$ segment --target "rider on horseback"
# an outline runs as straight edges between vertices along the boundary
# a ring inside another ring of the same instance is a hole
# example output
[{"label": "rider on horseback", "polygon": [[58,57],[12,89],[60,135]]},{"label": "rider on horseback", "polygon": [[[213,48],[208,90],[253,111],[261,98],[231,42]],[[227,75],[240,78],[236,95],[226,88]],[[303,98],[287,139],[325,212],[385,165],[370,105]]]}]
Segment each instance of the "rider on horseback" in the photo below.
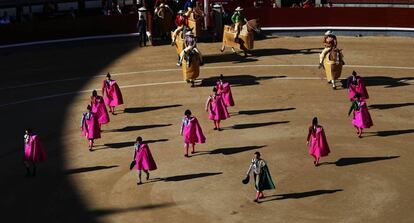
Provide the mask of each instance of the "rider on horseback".
[{"label": "rider on horseback", "polygon": [[[188,58],[188,56],[194,53],[198,55],[200,59],[200,65],[203,65],[203,61],[202,56],[200,52],[197,48],[196,43],[196,39],[191,31],[188,31],[185,36],[184,43],[184,48],[180,55],[179,61],[177,62],[177,66],[181,66],[182,64],[183,57],[186,56],[186,58]],[[189,63],[189,60],[187,59],[187,63]]]},{"label": "rider on horseback", "polygon": [[337,39],[335,35],[330,31],[328,30],[325,34],[323,42],[325,46],[324,50],[321,52],[320,57],[319,64],[319,68],[323,67],[323,62],[326,55],[328,53],[333,49],[337,47]]},{"label": "rider on horseback", "polygon": [[234,28],[236,33],[235,34],[235,39],[234,37],[235,42],[238,42],[239,35],[243,25],[244,25],[245,21],[247,24],[247,20],[243,12],[243,8],[239,7],[238,6],[235,10],[234,14],[232,15],[231,19],[234,24]]},{"label": "rider on horseback", "polygon": [[182,10],[180,10],[177,14],[175,22],[176,22],[177,27],[174,31],[172,36],[172,40],[171,45],[174,45],[175,43],[176,38],[179,33],[179,32],[183,31],[185,27],[188,27],[188,17],[184,15],[184,11]]}]

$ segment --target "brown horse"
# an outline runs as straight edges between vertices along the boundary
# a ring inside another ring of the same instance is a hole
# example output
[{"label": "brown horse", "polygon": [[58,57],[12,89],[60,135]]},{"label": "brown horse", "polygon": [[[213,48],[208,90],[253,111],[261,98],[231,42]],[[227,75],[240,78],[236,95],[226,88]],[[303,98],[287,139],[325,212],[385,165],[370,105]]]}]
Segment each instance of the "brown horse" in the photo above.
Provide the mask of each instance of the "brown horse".
[{"label": "brown horse", "polygon": [[243,50],[245,56],[249,55],[248,54],[247,51],[253,49],[254,37],[254,32],[259,33],[260,33],[260,29],[258,21],[259,20],[253,19],[247,22],[247,23],[243,25],[239,35],[238,42],[236,42],[234,38],[235,34],[234,27],[226,26],[224,26],[223,37],[223,41],[221,51],[222,52],[224,51],[226,46],[231,48],[233,52],[236,52],[234,48],[239,48],[237,49]]},{"label": "brown horse", "polygon": [[158,10],[157,9],[156,17],[158,21],[160,34],[161,37],[164,37],[168,39],[171,31],[174,30],[174,15],[171,9],[164,6],[160,6]]}]

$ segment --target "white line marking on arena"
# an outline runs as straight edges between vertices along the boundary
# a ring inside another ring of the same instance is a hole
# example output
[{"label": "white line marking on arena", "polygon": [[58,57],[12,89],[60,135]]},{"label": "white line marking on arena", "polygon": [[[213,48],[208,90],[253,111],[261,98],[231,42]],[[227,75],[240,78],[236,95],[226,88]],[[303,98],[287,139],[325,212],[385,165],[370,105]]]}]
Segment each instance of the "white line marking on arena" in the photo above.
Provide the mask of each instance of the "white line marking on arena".
[{"label": "white line marking on arena", "polygon": [[[90,93],[94,90],[93,89],[89,89],[89,90],[76,91],[50,95],[46,96],[42,96],[29,99],[22,100],[8,103],[0,105],[0,108],[24,103],[36,101],[53,98],[71,95],[73,95],[85,93]],[[171,81],[169,82],[149,83],[132,85],[120,86],[121,89],[137,87],[154,86],[161,85],[176,84],[180,83],[181,84],[186,82],[184,81]]]},{"label": "white line marking on arena", "polygon": [[[69,92],[58,94],[51,95],[32,98],[8,103],[0,105],[0,108],[24,103],[36,101],[53,98],[71,95],[73,95],[85,93],[90,93],[94,90],[92,89],[88,89],[90,90],[85,90],[79,91]],[[170,81],[168,82],[162,82],[150,83],[140,84],[130,85],[120,86],[121,89],[132,88],[136,87],[155,86],[163,85],[176,84],[181,84],[186,82],[184,81]],[[327,79],[324,77],[289,77],[285,76],[285,77],[282,76],[271,80],[322,80]],[[233,66],[223,66],[219,68],[226,67],[226,68],[235,67]],[[211,69],[215,68],[219,67],[205,67]],[[234,80],[241,79],[239,78],[231,78]],[[313,65],[307,65],[310,66],[315,66]],[[241,66],[244,67],[248,67],[246,66]],[[346,79],[344,78],[339,78],[342,79]],[[134,72],[129,72],[132,73]],[[202,80],[197,80],[200,81]]]},{"label": "white line marking on arena", "polygon": [[59,39],[52,40],[38,41],[21,43],[4,45],[0,45],[0,49],[1,49],[26,46],[39,45],[55,43],[72,42],[76,41],[89,40],[105,39],[112,38],[127,37],[138,36],[138,33],[130,33],[126,34],[122,34],[106,35],[91,36],[71,38]]},{"label": "white line marking on arena", "polygon": [[[292,30],[354,30],[363,31],[367,30],[384,31],[414,31],[414,28],[410,27],[363,27],[341,26],[315,26],[313,27],[263,27],[260,29],[267,31],[276,31],[285,30],[283,31]],[[138,36],[137,32],[133,33],[120,34],[108,35],[102,35],[81,37],[60,39],[40,41],[28,42],[13,44],[4,45],[0,45],[0,49],[27,46],[49,44],[53,43],[76,42],[74,41],[90,40],[105,39],[112,38],[129,37]]]},{"label": "white line marking on arena", "polygon": [[[106,76],[104,75],[96,75],[92,76],[87,76],[64,79],[38,82],[27,84],[18,85],[3,87],[0,88],[0,90],[18,89],[19,88],[31,87],[49,84],[62,82],[83,80],[93,78],[101,78]],[[286,64],[261,64],[257,65],[237,65],[215,66],[211,66],[201,67],[202,70],[215,69],[238,68],[243,68],[266,67],[317,67],[317,65],[305,65],[307,64],[302,65]],[[156,70],[136,71],[128,72],[112,73],[111,76],[122,76],[135,74],[148,73],[160,73],[165,72],[180,71],[182,68],[177,68],[173,69],[162,69]],[[389,66],[360,65],[346,65],[343,67],[359,68],[382,69],[395,69],[410,70],[414,70],[414,67]]]}]

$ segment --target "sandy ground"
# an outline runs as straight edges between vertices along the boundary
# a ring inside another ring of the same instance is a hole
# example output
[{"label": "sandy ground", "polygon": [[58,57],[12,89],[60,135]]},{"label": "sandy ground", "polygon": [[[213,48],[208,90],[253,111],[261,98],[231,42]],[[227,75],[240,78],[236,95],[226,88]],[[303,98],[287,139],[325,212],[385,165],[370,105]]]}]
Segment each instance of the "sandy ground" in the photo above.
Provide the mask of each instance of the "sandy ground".
[{"label": "sandy ground", "polygon": [[[201,69],[202,82],[194,89],[181,82],[181,70],[175,67],[176,57],[174,48],[167,46],[139,48],[132,39],[122,39],[9,49],[1,51],[1,71],[2,75],[0,103],[3,145],[0,152],[1,198],[0,204],[6,218],[19,222],[47,221],[54,222],[241,222],[412,222],[414,218],[414,174],[413,170],[414,96],[414,38],[369,37],[363,38],[339,37],[339,47],[343,49],[346,63],[342,77],[347,77],[354,69],[365,78],[370,96],[368,103],[374,123],[361,140],[357,137],[347,114],[350,103],[345,89],[332,90],[323,78],[323,71],[317,69],[318,53],[321,49],[321,38],[316,37],[300,38],[272,38],[255,42],[254,56],[246,59],[232,54],[230,49],[223,54],[219,52],[220,43],[202,43],[198,46],[205,56],[206,65]],[[100,89],[105,72],[112,72],[122,88],[125,103],[103,128],[103,138],[96,141],[96,151],[89,153],[86,139],[80,136],[80,117],[89,101],[90,89]],[[222,123],[223,132],[213,131],[204,106],[214,78],[221,73],[230,78],[236,106],[229,109],[232,117]],[[42,138],[49,156],[48,162],[40,165],[37,178],[22,178],[25,172],[21,162],[23,128],[33,126]],[[267,162],[276,185],[276,190],[267,192],[263,204],[254,204],[254,184],[246,185],[241,184],[254,151],[260,151]],[[136,171],[129,171],[129,164],[133,156],[133,141],[138,135],[151,142],[150,147],[159,169],[151,173],[151,181],[137,187]],[[183,158],[183,142],[179,132],[180,122],[185,109],[191,109],[198,118],[207,137],[207,143],[197,146],[197,153],[191,158]],[[332,153],[322,160],[323,165],[315,168],[307,152],[306,141],[307,129],[315,115],[325,129]],[[52,81],[34,86],[24,86],[42,81]]]}]

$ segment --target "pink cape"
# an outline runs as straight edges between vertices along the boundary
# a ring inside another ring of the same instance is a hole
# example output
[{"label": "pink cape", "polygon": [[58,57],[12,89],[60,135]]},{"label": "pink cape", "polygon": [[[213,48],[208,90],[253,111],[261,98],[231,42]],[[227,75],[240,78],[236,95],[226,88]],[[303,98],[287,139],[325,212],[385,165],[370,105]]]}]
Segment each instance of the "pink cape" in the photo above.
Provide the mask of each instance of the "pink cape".
[{"label": "pink cape", "polygon": [[191,117],[188,125],[185,125],[185,123],[182,124],[184,140],[185,145],[186,144],[191,144],[196,143],[200,144],[205,143],[206,139],[202,131],[202,129],[198,121],[195,117]]},{"label": "pink cape", "polygon": [[89,113],[85,113],[83,114],[84,118],[84,122],[82,127],[83,135],[89,139],[96,139],[101,138],[101,130],[99,124],[98,119],[95,113],[90,113],[90,116],[88,120],[85,116]]},{"label": "pink cape", "polygon": [[47,158],[47,156],[44,148],[43,145],[37,135],[31,135],[30,137],[29,135],[29,140],[27,144],[25,144],[25,148],[24,159],[25,161],[29,161],[33,163],[37,163],[45,161]]},{"label": "pink cape", "polygon": [[321,125],[316,127],[316,131],[314,133],[312,130],[312,125],[309,129],[309,137],[310,135],[309,142],[309,154],[316,158],[321,158],[319,157],[327,156],[330,152],[329,146],[323,129]]},{"label": "pink cape", "polygon": [[137,171],[138,170],[156,170],[157,168],[157,166],[155,162],[147,144],[141,144],[138,150],[137,151],[135,160],[136,160]]},{"label": "pink cape", "polygon": [[103,82],[102,90],[104,97],[105,104],[109,106],[117,106],[123,104],[123,98],[120,89],[115,80],[111,80],[109,85],[108,87],[107,83],[105,79]]},{"label": "pink cape", "polygon": [[360,110],[358,111],[354,110],[354,116],[352,122],[352,123],[355,127],[362,128],[369,128],[374,125],[372,120],[366,104],[364,101],[361,101],[360,106]]},{"label": "pink cape", "polygon": [[210,98],[210,103],[208,107],[209,113],[209,119],[218,121],[220,120],[224,120],[230,117],[227,108],[224,103],[222,96],[219,94],[215,96],[215,99],[212,95]]},{"label": "pink cape", "polygon": [[222,95],[224,103],[227,106],[234,106],[235,104],[232,96],[231,87],[229,83],[224,81],[223,80],[222,85],[219,80],[217,83],[218,94],[219,93]]},{"label": "pink cape", "polygon": [[355,95],[358,93],[361,95],[361,99],[368,99],[369,97],[366,87],[362,78],[362,77],[357,76],[356,78],[357,80],[357,85],[349,84],[348,88],[349,98],[351,101],[354,100]]},{"label": "pink cape", "polygon": [[99,124],[105,124],[109,122],[110,121],[108,112],[104,102],[104,99],[100,96],[96,96],[98,97],[91,96],[91,102],[92,112],[96,113],[96,116],[97,114]]}]

